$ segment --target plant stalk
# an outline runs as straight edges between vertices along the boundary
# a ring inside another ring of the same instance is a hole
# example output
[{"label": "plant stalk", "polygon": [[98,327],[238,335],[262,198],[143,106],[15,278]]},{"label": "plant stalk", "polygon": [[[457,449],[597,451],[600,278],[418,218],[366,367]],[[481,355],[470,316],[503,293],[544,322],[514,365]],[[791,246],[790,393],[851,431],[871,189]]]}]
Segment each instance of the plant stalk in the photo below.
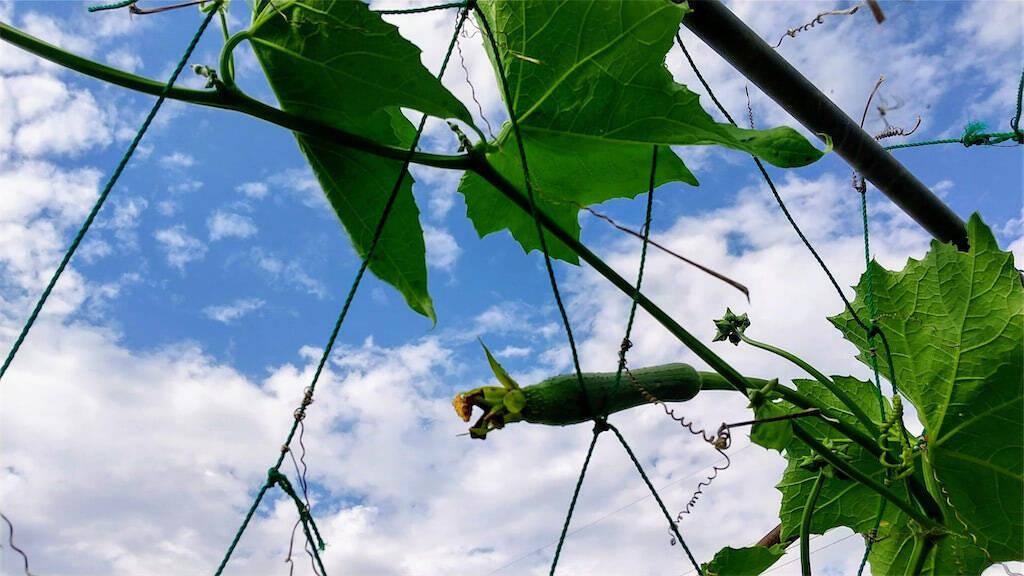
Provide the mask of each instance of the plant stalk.
[{"label": "plant stalk", "polygon": [[850,465],[822,444],[798,424],[794,423],[793,427],[794,435],[809,446],[812,450],[821,456],[838,470],[877,493],[900,509],[927,529],[942,527],[937,521],[925,515],[914,506],[901,498],[889,488],[884,486],[875,480]]},{"label": "plant stalk", "polygon": [[914,537],[914,544],[910,561],[907,568],[906,576],[917,576],[923,573],[923,567],[928,555],[934,547],[937,539],[934,535],[925,534]]},{"label": "plant stalk", "polygon": [[[384,145],[367,138],[341,130],[312,119],[288,113],[263,103],[246,95],[239,90],[224,85],[216,90],[201,90],[173,87],[166,93],[166,98],[203,106],[236,111],[297,132],[338,145],[363,151],[383,157],[404,161],[410,156],[407,149]],[[64,67],[97,79],[142,93],[159,96],[165,87],[162,83],[117,69],[65,51],[25,33],[5,23],[0,21],[0,39]],[[443,155],[413,152],[410,162],[439,168],[464,170],[469,168],[470,160],[469,155]]]},{"label": "plant stalk", "polygon": [[[567,233],[542,210],[538,210],[536,216],[547,231],[564,243],[580,257],[625,294],[631,296],[636,293],[638,303],[672,334],[720,375],[734,389],[746,395],[747,391],[755,388],[747,379],[691,334],[641,292],[637,293],[632,285],[580,242]],[[813,400],[796,390],[780,384],[773,389],[785,400],[803,409],[820,408],[827,423],[875,456],[880,456],[882,451],[875,440],[847,422],[838,419],[836,413],[830,408],[821,406]],[[489,164],[479,150],[474,150],[472,154],[474,161],[470,169],[482,177],[523,210],[529,212],[528,199]],[[942,517],[937,504],[917,478],[911,477],[907,481],[916,499],[936,518]]]},{"label": "plant stalk", "polygon": [[[166,93],[167,98],[198,105],[236,111],[335,145],[356,149],[382,157],[445,169],[472,170],[488,181],[520,208],[530,213],[529,201],[489,164],[480,148],[463,155],[442,155],[417,152],[381,144],[372,140],[322,123],[316,120],[285,112],[256,100],[229,86],[222,85],[218,90],[197,90],[173,87]],[[111,67],[68,52],[31,36],[0,21],[0,39],[69,69],[103,81],[146,94],[159,95],[165,87],[158,82]],[[733,388],[744,394],[753,386],[739,372],[707,347],[641,292],[636,301],[673,335],[713,369]],[[634,287],[591,251],[565,231],[542,211],[537,211],[537,218],[550,233],[568,246],[581,258],[625,294],[632,296],[635,291]],[[784,399],[804,409],[820,408],[831,425],[873,454],[878,455],[880,449],[871,439],[855,428],[834,418],[829,410],[796,391],[783,386],[777,386],[776,390]],[[910,487],[921,504],[942,518],[937,505],[915,478],[910,478]]]},{"label": "plant stalk", "polygon": [[802,514],[800,532],[800,558],[801,572],[802,576],[811,576],[809,541],[813,512],[824,482],[824,468],[818,472]]},{"label": "plant stalk", "polygon": [[877,426],[850,396],[844,390],[823,374],[801,358],[783,349],[761,342],[752,339],[741,333],[739,336],[743,342],[755,347],[775,354],[789,361],[802,369],[824,386],[845,405],[863,426],[868,430],[869,434],[877,436],[879,432]]}]

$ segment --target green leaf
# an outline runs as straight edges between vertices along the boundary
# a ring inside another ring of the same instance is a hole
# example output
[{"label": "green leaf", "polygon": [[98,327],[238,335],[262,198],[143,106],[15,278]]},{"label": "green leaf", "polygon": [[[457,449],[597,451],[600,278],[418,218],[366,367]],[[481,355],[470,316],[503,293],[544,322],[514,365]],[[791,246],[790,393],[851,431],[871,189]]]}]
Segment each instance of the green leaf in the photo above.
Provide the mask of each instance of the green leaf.
[{"label": "green leaf", "polygon": [[[505,390],[516,390],[520,388],[518,384],[507,372],[493,356],[481,339],[480,343],[484,350],[490,367],[493,373],[502,385]],[[522,400],[525,402],[525,398]]]},{"label": "green leaf", "polygon": [[[904,513],[890,506],[879,529],[876,541],[869,556],[869,562],[872,574],[902,576],[908,573],[916,534],[912,521]],[[926,558],[920,574],[916,576],[980,575],[990,564],[983,553],[962,532],[950,527],[954,531],[942,537]]]},{"label": "green leaf", "polygon": [[[849,441],[833,427],[816,417],[806,417],[801,419],[762,425],[767,430],[751,435],[751,440],[765,447],[779,450],[783,440],[788,465],[777,487],[782,494],[782,502],[780,507],[781,539],[785,540],[799,534],[802,513],[818,471],[807,468],[807,462],[815,457],[810,448],[791,434],[792,423],[797,421],[816,438],[846,457],[852,466],[880,480],[884,473],[879,460],[861,447]],[[812,533],[821,534],[832,528],[846,526],[863,533],[872,529],[881,497],[868,488],[845,477],[827,476],[824,480],[811,522]],[[838,398],[817,380],[800,379],[794,380],[797,390],[838,414],[840,420],[867,433],[866,429]],[[832,376],[832,380],[877,424],[881,424],[877,392],[873,384],[850,377]],[[802,411],[797,407],[784,401],[764,403],[754,411],[758,419]]]},{"label": "green leaf", "polygon": [[[482,0],[479,5],[496,36],[498,55],[484,42],[493,61],[500,57],[511,90],[511,106],[517,116],[538,204],[570,231],[578,235],[576,203],[588,205],[619,197],[631,198],[648,189],[651,146],[718,144],[751,153],[780,166],[800,166],[818,159],[822,154],[792,129],[746,130],[714,122],[698,103],[698,96],[674,80],[663,62],[688,7],[662,0],[600,0],[561,2],[545,0]],[[479,178],[468,174],[459,189],[466,195],[467,212],[482,236],[507,227],[527,251],[538,248],[537,233],[530,220]],[[506,179],[525,190],[516,140],[507,125],[488,153],[488,159]],[[696,186],[696,179],[667,148],[659,157],[657,184],[679,180]],[[560,246],[554,246],[552,255],[575,263],[575,258]]]},{"label": "green leaf", "polygon": [[[580,207],[598,204],[613,198],[632,198],[648,190],[653,150],[652,145],[619,145],[610,147],[598,140],[579,138],[569,135],[554,135],[541,139],[529,139],[524,136],[524,143],[537,207],[577,239],[580,233],[578,218]],[[531,216],[521,210],[485,180],[473,172],[466,172],[458,189],[466,198],[467,214],[481,237],[507,228],[527,252],[541,249],[536,227]],[[510,128],[507,124],[498,139],[498,149],[487,153],[487,159],[501,175],[524,190],[522,166],[514,141],[510,136]],[[695,177],[669,148],[659,148],[655,186],[675,181],[697,184]],[[546,235],[550,256],[578,264],[577,255],[552,236]]]},{"label": "green leaf", "polygon": [[[416,130],[400,111],[401,106],[443,118],[457,118],[472,124],[468,111],[421,65],[419,48],[399,36],[397,29],[360,2],[261,1],[256,5],[249,39],[283,111],[316,118],[321,122],[393,146],[410,147]],[[380,217],[402,169],[402,163],[334,145],[296,134],[299,145],[361,258],[367,253]],[[412,309],[436,321],[428,290],[423,236],[411,191],[413,178],[405,174],[396,202],[368,268],[381,279],[397,288]]]},{"label": "green leaf", "polygon": [[[949,244],[932,243],[931,251],[920,261],[910,260],[902,271],[891,272],[872,262],[870,271],[879,325],[891,347],[898,389],[913,403],[926,431],[930,460],[956,511],[995,562],[1024,558],[1024,423],[1022,419],[1024,386],[1024,290],[1011,253],[1000,251],[990,230],[975,213],[967,224],[971,250],[965,254]],[[830,319],[860,351],[859,360],[870,364],[870,346],[863,331],[846,311]],[[853,307],[861,318],[869,318],[865,301],[867,278],[862,278]],[[882,375],[888,375],[887,359],[878,337],[875,338]],[[955,519],[946,521],[953,533],[963,533]],[[936,488],[931,489],[939,501],[944,499]]]},{"label": "green leaf", "polygon": [[[780,421],[752,425],[750,440],[763,447],[776,450],[782,452],[793,439],[792,423],[788,421]],[[785,415],[795,410],[791,404],[778,402],[765,402],[756,412],[757,418],[770,418]]]},{"label": "green leaf", "polygon": [[706,576],[758,576],[777,562],[785,554],[785,547],[779,544],[769,547],[756,546],[738,549],[727,547],[720,550],[711,561],[702,565],[702,570]]}]

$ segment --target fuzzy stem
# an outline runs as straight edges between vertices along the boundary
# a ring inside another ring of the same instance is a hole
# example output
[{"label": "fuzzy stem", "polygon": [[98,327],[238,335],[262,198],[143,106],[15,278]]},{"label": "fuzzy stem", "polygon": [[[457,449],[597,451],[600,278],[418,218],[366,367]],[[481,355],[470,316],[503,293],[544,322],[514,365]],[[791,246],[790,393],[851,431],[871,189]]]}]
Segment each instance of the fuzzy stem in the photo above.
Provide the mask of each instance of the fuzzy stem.
[{"label": "fuzzy stem", "polygon": [[823,468],[816,477],[809,496],[802,513],[800,532],[800,556],[801,572],[802,576],[811,576],[809,541],[813,511],[820,493],[825,477]]},{"label": "fuzzy stem", "polygon": [[851,397],[841,388],[823,374],[801,358],[783,349],[764,343],[752,339],[743,334],[739,334],[741,340],[752,346],[775,354],[789,361],[802,369],[824,386],[846,406],[868,431],[872,435],[877,436],[879,432],[877,426]]}]

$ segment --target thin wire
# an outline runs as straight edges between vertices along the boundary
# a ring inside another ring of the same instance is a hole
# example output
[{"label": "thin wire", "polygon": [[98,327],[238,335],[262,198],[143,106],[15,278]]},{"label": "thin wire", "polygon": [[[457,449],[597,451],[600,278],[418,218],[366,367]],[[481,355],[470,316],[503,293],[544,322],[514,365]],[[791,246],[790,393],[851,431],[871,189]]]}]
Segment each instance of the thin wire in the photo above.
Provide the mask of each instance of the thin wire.
[{"label": "thin wire", "polygon": [[[870,329],[858,316],[830,270],[799,227],[788,210],[764,166],[758,158],[751,156],[769,187],[784,215],[805,246],[810,252],[826,275],[846,307],[857,324],[866,330]],[[715,96],[709,85],[699,71],[696,65],[683,43],[679,34],[677,32],[676,41],[697,77],[713,101],[729,122],[735,126],[738,126],[723,106]]]},{"label": "thin wire", "polygon": [[1022,69],[1022,73],[1018,88],[1016,113],[1011,122],[1011,126],[1016,136],[1016,141],[1019,143],[1024,143],[1024,134],[1021,130],[1019,125],[1022,114],[1022,108],[1024,97],[1024,69]]},{"label": "thin wire", "polygon": [[[607,403],[609,395],[614,397],[621,385],[622,374],[626,367],[626,355],[628,350],[632,345],[630,339],[631,333],[635,319],[645,266],[647,253],[652,215],[653,198],[657,165],[658,146],[653,146],[652,160],[650,174],[649,187],[643,231],[641,252],[635,288],[631,297],[632,301],[627,323],[619,352],[619,359],[614,384],[610,393],[606,393],[602,403]],[[606,408],[603,418],[607,418],[610,412],[610,404]]]},{"label": "thin wire", "polygon": [[549,576],[554,576],[554,575],[567,534],[576,503],[598,438],[604,428],[598,425],[595,425],[591,441],[583,464],[580,471],[565,519],[552,561],[549,572]]},{"label": "thin wire", "polygon": [[479,115],[484,122],[486,126],[488,133],[492,140],[496,139],[492,127],[484,112],[483,107],[477,96],[475,87],[471,80],[469,71],[466,65],[465,59],[461,47],[461,43],[457,41],[456,45],[458,54],[460,59],[460,65],[464,72],[467,84],[470,90],[470,95],[478,110]]},{"label": "thin wire", "polygon": [[994,146],[1008,140],[1020,141],[1016,139],[1021,137],[1021,132],[1017,132],[980,133],[955,139],[941,139],[918,142],[897,144],[883,147],[885,150],[889,150],[927,146],[942,144],[960,143],[967,147],[978,145]]},{"label": "thin wire", "polygon": [[[858,533],[854,532],[842,538],[838,539],[812,551],[811,555],[824,550],[851,538],[858,535]],[[777,566],[773,566],[761,574],[764,574],[778,570],[784,567],[799,561],[799,557],[798,557]]]},{"label": "thin wire", "polygon": [[41,311],[50,294],[100,210],[166,98],[168,93],[184,67],[220,4],[220,0],[216,0],[218,4],[205,17],[152,108],[113,172],[65,254],[63,258],[40,297],[8,354],[0,370],[0,382],[2,380]]},{"label": "thin wire", "polygon": [[14,544],[14,526],[5,514],[0,513],[0,517],[6,524],[9,530],[8,545],[22,557],[24,565],[24,571],[27,576],[32,576],[32,575],[29,569],[29,560],[27,555],[24,551]]},{"label": "thin wire", "polygon": [[677,525],[673,520],[670,513],[643,468],[641,464],[626,441],[617,428],[610,424],[605,424],[616,436],[634,464],[638,472],[654,497],[669,524],[672,531],[680,543],[688,558],[700,576],[704,576],[703,572],[686,543],[681,534]]},{"label": "thin wire", "polygon": [[[857,314],[828,267],[801,230],[793,218],[760,160],[751,156],[770,189],[784,215],[805,246],[810,252],[824,272],[855,322],[867,333],[869,342],[877,335],[881,338],[886,355],[890,374],[890,381],[895,395],[897,388],[891,351],[885,334],[872,319],[870,326],[864,323]],[[715,96],[711,88],[700,72],[677,32],[676,39],[678,44],[698,79],[718,108],[733,125],[738,126]],[[865,255],[868,260],[868,273],[870,276],[866,199],[862,193],[862,214],[864,223],[865,245]],[[878,378],[877,357],[872,353],[872,365],[876,381],[876,386],[880,393],[881,386]],[[863,561],[866,561],[872,543],[868,542]],[[881,77],[870,94],[873,95],[882,81]],[[879,398],[882,415],[884,420],[884,406]],[[1024,90],[1024,76],[1022,76],[1021,90]],[[874,315],[869,309],[869,313],[873,319]],[[860,569],[863,570],[863,562]]]},{"label": "thin wire", "polygon": [[[750,299],[750,293],[748,288],[743,284],[697,262],[679,254],[671,250],[652,239],[648,238],[646,243],[653,247],[735,288],[746,296],[748,303]],[[573,205],[599,219],[604,221],[615,228],[643,241],[644,235],[618,223],[608,216],[586,205],[573,201]],[[551,199],[547,199],[553,203],[559,201]]]},{"label": "thin wire", "polygon": [[384,15],[407,14],[416,14],[452,8],[465,8],[468,3],[464,1],[462,2],[457,2],[447,3],[422,7],[403,9],[395,9],[373,10],[375,13]]},{"label": "thin wire", "polygon": [[510,90],[498,47],[489,23],[480,7],[474,4],[474,9],[492,49],[493,59],[498,72],[498,79],[503,90],[513,132],[516,137],[531,214],[537,231],[552,291],[565,328],[572,356],[575,371],[586,409],[589,414],[594,415],[583,379],[578,355],[573,334],[565,308],[561,298],[543,230],[537,216],[537,209],[524,146]]},{"label": "thin wire", "polygon": [[[640,497],[628,503],[570,531],[567,536],[572,536],[589,528],[633,506],[650,498],[650,494]],[[487,573],[486,576],[490,576],[518,563],[523,560],[557,544],[557,542],[552,542],[544,546],[535,549],[527,553],[521,554],[505,564]],[[701,474],[704,470],[714,465],[710,464],[685,477],[679,478],[664,485],[663,489],[674,486],[691,479]],[[738,454],[755,446],[754,444],[747,444],[734,453]]]},{"label": "thin wire", "polygon": [[[310,385],[307,389],[307,398],[311,398],[316,385],[358,288],[376,248],[397,196],[427,120],[427,115],[424,113],[395,184],[382,213],[370,245],[350,288],[343,306],[320,360]],[[269,478],[261,488],[236,533],[214,575],[220,576],[262,499],[271,485]],[[464,9],[458,21],[444,60],[437,77],[442,77],[450,60],[458,34],[469,13]],[[304,410],[305,405],[296,412],[296,418],[283,446],[281,453],[272,470],[279,470],[300,422],[299,411]]]}]

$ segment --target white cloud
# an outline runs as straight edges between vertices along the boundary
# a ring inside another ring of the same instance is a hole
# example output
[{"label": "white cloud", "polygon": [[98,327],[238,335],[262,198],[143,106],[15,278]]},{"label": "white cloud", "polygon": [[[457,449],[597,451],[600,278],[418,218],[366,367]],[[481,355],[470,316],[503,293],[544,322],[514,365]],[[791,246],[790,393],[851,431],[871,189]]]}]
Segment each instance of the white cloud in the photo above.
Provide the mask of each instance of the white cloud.
[{"label": "white cloud", "polygon": [[82,54],[87,56],[91,55],[96,47],[94,43],[80,35],[69,31],[65,23],[60,22],[52,17],[34,12],[28,12],[22,18],[21,28],[30,34],[74,53]]},{"label": "white cloud", "polygon": [[[471,17],[464,26],[464,34],[459,40],[460,51],[454,53],[442,82],[460,101],[465,103],[477,124],[486,134],[485,117],[497,135],[506,116],[489,60],[483,46],[483,35],[477,32],[475,23]],[[385,16],[386,20],[396,25],[403,36],[424,49],[422,59],[427,68],[434,72],[438,71],[448,42],[437,42],[438,38],[450,38],[454,28],[454,16],[446,11],[439,11],[412,18],[397,16]],[[425,145],[435,150],[443,142],[453,149],[457,144],[445,122],[429,122],[424,134]],[[373,6],[383,8],[409,4],[396,1],[377,1]],[[474,96],[482,108],[483,116],[474,100]]]},{"label": "white cloud", "polygon": [[228,305],[216,306],[208,306],[203,309],[203,314],[211,319],[224,324],[228,324],[262,308],[265,304],[264,300],[256,298],[239,299]]},{"label": "white cloud", "polygon": [[118,198],[113,201],[112,214],[108,219],[102,221],[102,227],[112,229],[120,247],[132,249],[137,248],[137,236],[136,231],[139,225],[141,215],[148,207],[148,202],[143,198],[137,197]]},{"label": "white cloud", "polygon": [[136,73],[144,66],[141,58],[137,53],[123,49],[116,49],[106,54],[105,58],[108,64],[115,67],[129,72]]},{"label": "white cloud", "polygon": [[494,353],[496,357],[504,358],[527,357],[532,351],[532,349],[528,347],[506,346],[506,347]]},{"label": "white cloud", "polygon": [[300,262],[296,260],[286,260],[276,255],[266,252],[256,247],[250,254],[253,262],[259,270],[263,272],[271,282],[289,284],[321,299],[327,296],[327,288],[322,282],[310,276],[305,270]]},{"label": "white cloud", "polygon": [[179,151],[176,151],[168,155],[161,157],[159,161],[162,166],[168,169],[175,169],[179,170],[192,167],[195,163],[195,159],[190,155]]},{"label": "white cloud", "polygon": [[176,202],[169,200],[160,201],[157,205],[157,209],[159,213],[163,216],[168,217],[175,215],[178,211],[180,207]]},{"label": "white cloud", "polygon": [[[272,366],[262,380],[249,379],[208,357],[196,345],[180,345],[145,353],[128,352],[109,331],[46,320],[6,381],[2,493],[38,571],[50,574],[89,564],[102,572],[202,571],[218,561],[276,454],[321,351],[305,347],[299,363]],[[325,563],[363,574],[483,574],[545,573],[591,430],[587,425],[559,428],[514,423],[481,442],[459,435],[467,427],[451,412],[450,395],[481,383],[463,378],[453,347],[463,339],[430,336],[396,346],[339,346],[328,363],[303,426],[314,516],[326,542]],[[747,279],[753,290],[752,315],[758,335],[797,352],[828,372],[864,372],[822,316],[837,311],[836,298],[761,190],[751,189],[722,209],[681,218],[654,232],[672,249],[701,254],[706,264]],[[560,564],[565,573],[602,575],[627,573],[682,574],[689,569],[678,547],[670,547],[664,519],[613,436],[604,434],[597,445]],[[783,460],[735,435],[731,466],[713,483],[681,528],[697,558],[707,560],[721,545],[748,546],[776,524],[779,498],[772,481],[781,474]],[[718,454],[650,405],[613,416],[673,514],[683,506]],[[847,201],[846,189],[826,178],[786,180],[781,190],[802,222],[814,215],[828,221],[808,230],[844,285],[852,283],[862,266],[856,217],[822,206]],[[595,369],[613,366],[629,300],[584,269],[565,282],[586,365]],[[709,321],[725,304],[746,310],[743,298],[725,294],[716,282],[652,253],[645,291],[706,341],[711,333]],[[296,515],[293,503],[272,490],[242,540],[230,566],[242,573],[268,573],[280,567]],[[470,330],[490,329],[494,347],[507,358],[530,357],[519,346],[501,344],[526,326],[531,306],[503,303],[467,320]],[[692,358],[641,313],[629,359],[634,366]],[[749,416],[745,397],[720,391],[677,406],[703,428]],[[910,245],[892,240],[908,233],[904,223],[881,214],[873,220],[880,260],[899,267],[906,253],[922,254],[926,238],[916,232]],[[751,350],[724,345],[715,349],[747,374],[793,376],[793,368]],[[863,543],[855,536],[813,557],[822,573],[852,573]],[[604,250],[613,266],[628,273],[636,264],[639,246],[626,239]],[[238,310],[260,306],[243,300],[205,313],[229,323]],[[262,266],[284,276],[285,262],[262,254]],[[847,536],[838,530],[813,541],[812,550]],[[47,405],[50,417],[41,421],[28,406]],[[798,575],[792,563],[771,574]],[[722,238],[742,236],[735,251]],[[301,554],[295,568],[309,570]]]},{"label": "white cloud", "polygon": [[303,205],[316,210],[322,214],[331,214],[332,210],[318,181],[310,168],[306,167],[297,169],[288,169],[267,179],[269,183],[294,193]]},{"label": "white cloud", "polygon": [[210,240],[215,241],[230,237],[241,238],[247,238],[256,234],[259,230],[250,218],[244,215],[216,210],[207,220],[207,226],[209,230]]},{"label": "white cloud", "polygon": [[183,273],[186,265],[191,262],[202,259],[207,251],[207,247],[198,239],[189,235],[185,226],[180,224],[173,227],[157,231],[154,236],[165,253],[168,265],[176,268]]},{"label": "white cloud", "polygon": [[[417,193],[417,203],[422,206],[426,203],[428,216],[434,220],[439,221],[443,220],[451,210],[456,202],[457,190],[461,175],[455,171],[439,170],[412,164],[410,171],[414,177],[416,184],[413,191]],[[426,188],[426,198],[423,198],[423,188]]]},{"label": "white cloud", "polygon": [[[36,297],[48,280],[70,241],[70,229],[81,224],[97,196],[100,173],[92,169],[67,170],[45,162],[16,160],[0,164],[0,190],[17,191],[17,194],[3,194],[0,212],[0,266],[5,282],[17,290],[17,296],[26,299]],[[64,275],[46,312],[56,312],[73,307],[83,298],[81,277],[71,268]],[[0,315],[18,313],[18,306],[5,306]],[[7,294],[10,299],[16,294]]]},{"label": "white cloud", "polygon": [[236,187],[237,190],[249,198],[257,199],[261,199],[267,195],[269,189],[266,183],[260,182],[246,182]]},{"label": "white cloud", "polygon": [[204,183],[198,179],[188,178],[168,187],[168,191],[174,193],[184,193],[193,192],[203,187]]},{"label": "white cloud", "polygon": [[462,251],[453,236],[445,230],[428,225],[424,225],[423,230],[426,249],[426,259],[428,266],[447,271],[452,271],[457,260]]},{"label": "white cloud", "polygon": [[113,247],[108,243],[100,239],[93,237],[83,242],[75,254],[87,263],[91,263],[113,254]]},{"label": "white cloud", "polygon": [[[248,378],[190,343],[132,352],[113,329],[68,321],[67,314],[83,306],[82,281],[71,269],[4,383],[2,432],[5,466],[0,475],[0,497],[39,573],[133,573],[206,572],[222,555],[291,422],[291,415],[312,376],[319,350],[304,349],[295,363],[270,366],[264,378]],[[461,371],[467,361],[484,365],[480,355],[456,357],[468,335],[488,334],[488,343],[513,362],[555,362],[567,369],[560,327],[532,302],[496,304],[449,333],[392,346],[341,346],[328,364],[304,425],[316,520],[327,542],[326,564],[362,574],[482,574],[507,565],[499,574],[545,574],[590,433],[588,425],[554,429],[515,423],[483,442],[470,440],[448,404],[453,391],[480,384]],[[727,305],[752,312],[757,334],[803,355],[826,371],[865,373],[823,316],[840,310],[836,297],[761,190],[752,188],[721,209],[693,214],[655,229],[659,240],[747,283],[754,294],[751,306],[713,280],[661,255],[651,255],[645,291],[705,341],[711,336],[710,320]],[[680,574],[689,569],[678,547],[670,547],[663,519],[623,452],[606,433],[598,445],[560,564],[563,574]],[[69,233],[94,200],[101,173],[34,162],[0,160],[0,190],[20,190],[3,198],[0,212],[0,273],[3,281],[35,295],[63,250]],[[749,445],[740,433],[731,452],[735,463],[710,488],[682,529],[698,558],[705,561],[722,545],[749,545],[775,524],[779,497],[772,485],[781,471],[781,458]],[[650,406],[612,416],[646,466],[673,513],[681,507],[717,455]],[[783,193],[844,286],[854,283],[863,264],[852,196],[844,174],[834,178],[784,180]],[[586,367],[613,368],[629,301],[585,269],[570,269],[565,286]],[[240,573],[262,574],[280,570],[296,511],[275,489],[265,501],[230,565]],[[884,264],[900,268],[906,255],[923,253],[926,237],[881,206],[872,206],[873,247]],[[629,358],[635,366],[693,358],[641,312]],[[271,278],[324,298],[327,289],[296,261],[254,249],[251,262]],[[703,427],[749,416],[740,396],[719,393],[680,406]],[[181,225],[156,232],[172,266],[182,269],[207,249]],[[748,374],[792,376],[792,368],[749,350],[723,345],[715,349]],[[852,574],[863,544],[856,536],[813,557],[820,572]],[[599,249],[627,277],[635,271],[639,245],[629,239]],[[73,99],[66,86],[35,82],[45,93],[26,105],[45,115]],[[0,293],[0,341],[12,341],[16,327],[8,292]],[[472,69],[478,88],[493,89],[485,56],[478,54]],[[431,193],[430,216],[441,219],[450,211],[454,197]],[[777,30],[793,21],[784,10],[757,10]],[[417,32],[424,40],[441,29],[450,16],[437,15]],[[3,123],[17,104],[0,96],[0,156],[4,145]],[[296,190],[321,203],[323,195],[307,175]],[[812,550],[846,536],[839,530],[812,541]],[[121,284],[98,287],[102,299],[117,297]],[[555,369],[543,364],[521,381],[551,375]],[[16,65],[0,42],[0,70]],[[483,94],[488,108],[500,108],[493,92]],[[771,574],[799,574],[793,564]],[[529,348],[505,340],[530,337]],[[886,49],[850,40],[845,46]],[[295,569],[309,572],[302,556]],[[479,36],[462,43],[479,47]],[[1024,237],[1013,244],[1024,253]]]},{"label": "white cloud", "polygon": [[[66,154],[75,155],[95,146],[105,146],[112,141],[111,125],[113,121],[98,104],[90,92],[81,90],[71,90],[62,82],[55,77],[43,74],[0,77],[0,101],[10,100],[11,109],[7,111],[8,116],[0,126],[0,151],[6,148],[23,155],[34,156],[45,154]],[[0,102],[0,110],[7,107]]]}]

